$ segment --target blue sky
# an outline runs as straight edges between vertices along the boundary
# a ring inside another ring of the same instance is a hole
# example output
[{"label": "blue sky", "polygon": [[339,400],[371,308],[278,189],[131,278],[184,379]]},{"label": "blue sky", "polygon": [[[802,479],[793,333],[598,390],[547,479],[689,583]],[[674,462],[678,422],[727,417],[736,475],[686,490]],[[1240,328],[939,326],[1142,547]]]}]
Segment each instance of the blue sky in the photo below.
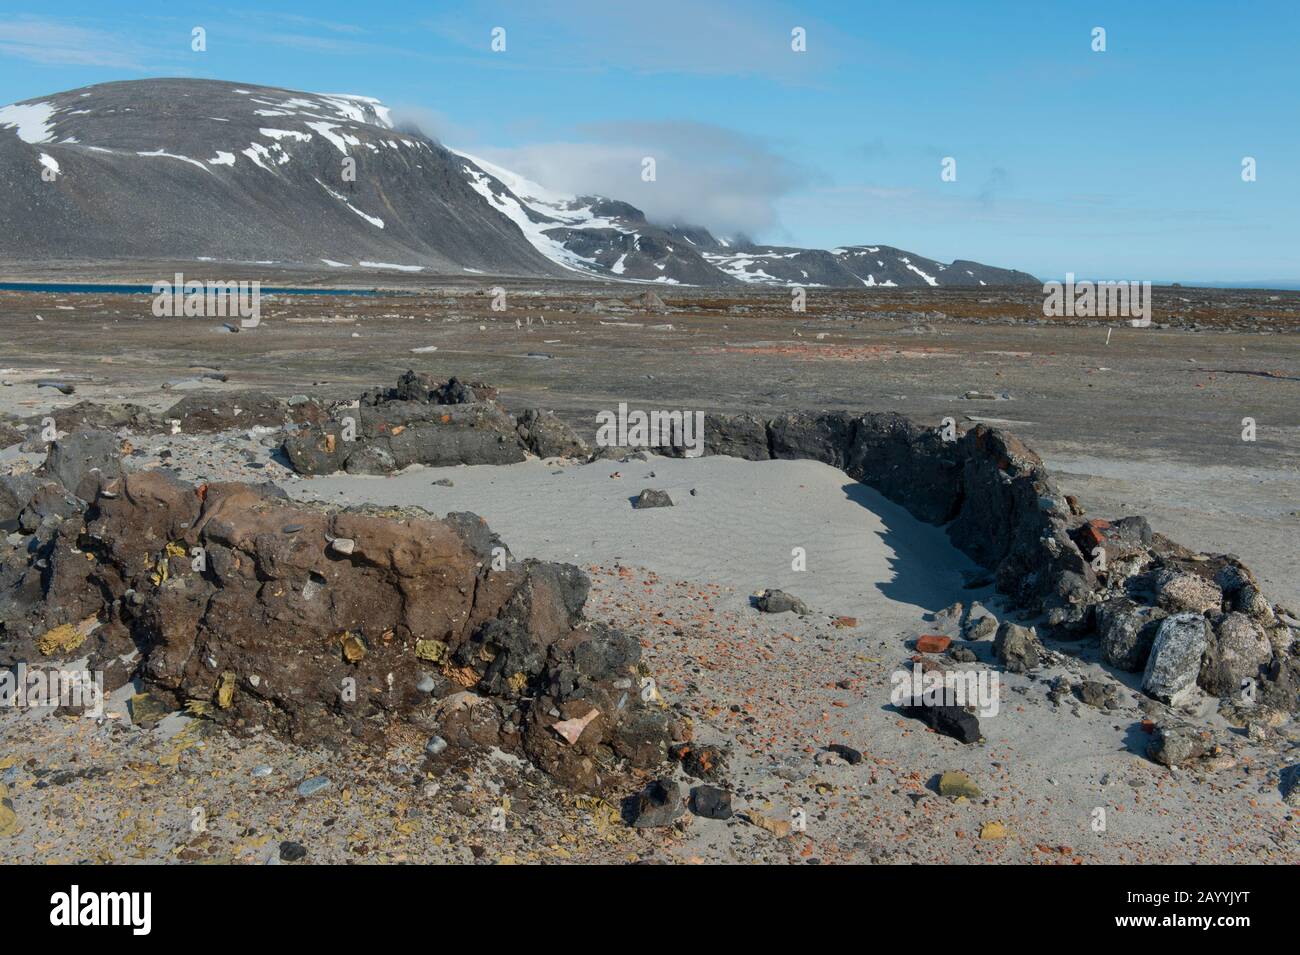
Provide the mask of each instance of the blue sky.
[{"label": "blue sky", "polygon": [[[969,258],[1053,277],[1300,283],[1300,4],[1262,0],[1239,6],[1190,0],[1179,2],[769,2],[765,0],[573,0],[569,2],[317,2],[261,7],[175,1],[122,4],[129,12],[109,14],[103,1],[65,0],[56,6],[29,6],[0,20],[0,101],[11,102],[99,82],[155,76],[194,76],[309,90],[373,94],[438,138],[562,189],[597,191],[633,202],[656,216],[799,246],[887,243],[940,259]],[[657,179],[647,184],[640,178],[642,156],[656,157]],[[1257,182],[1242,182],[1241,162],[1248,155],[1257,161]],[[942,158],[956,159],[956,182],[940,181]],[[190,50],[195,25],[207,31],[207,52]],[[792,28],[806,29],[807,51],[790,50]],[[1106,52],[1092,51],[1092,29],[1106,29]],[[506,51],[491,51],[491,30],[505,30]]]}]

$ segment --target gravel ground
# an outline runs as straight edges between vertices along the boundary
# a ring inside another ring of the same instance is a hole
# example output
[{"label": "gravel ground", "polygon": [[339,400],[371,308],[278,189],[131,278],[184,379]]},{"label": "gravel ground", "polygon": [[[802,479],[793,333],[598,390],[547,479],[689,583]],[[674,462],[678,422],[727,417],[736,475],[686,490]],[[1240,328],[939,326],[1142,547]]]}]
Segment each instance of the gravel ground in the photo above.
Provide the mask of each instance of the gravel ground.
[{"label": "gravel ground", "polygon": [[[8,862],[278,862],[285,841],[303,845],[307,862],[775,862],[1298,863],[1296,814],[1277,797],[1277,747],[1238,743],[1239,755],[1217,772],[1172,774],[1134,752],[1136,708],[1109,713],[1047,702],[1045,681],[1009,677],[1004,709],[984,724],[987,742],[966,747],[884,708],[891,673],[908,656],[902,639],[866,628],[840,629],[826,621],[760,617],[726,587],[665,579],[641,568],[594,567],[590,615],[639,634],[664,695],[696,720],[696,739],[732,748],[726,777],[739,808],[780,820],[802,808],[807,828],[781,839],[737,816],[725,821],[690,817],[681,829],[635,830],[620,823],[616,804],[560,792],[544,777],[501,753],[450,766],[428,766],[421,755],[424,737],[413,731],[395,732],[385,752],[308,752],[266,736],[237,739],[200,720],[173,715],[147,731],[124,719],[94,720],[25,713],[0,716],[0,775],[17,812],[16,831],[0,843]],[[932,791],[933,775],[963,769],[983,792],[977,800],[953,801]],[[862,751],[862,763],[816,765],[816,755],[833,742]],[[322,775],[331,785],[306,797],[296,787]],[[990,821],[1005,824],[1004,838],[979,838]],[[1092,830],[1097,807],[1106,809],[1106,830]]]}]

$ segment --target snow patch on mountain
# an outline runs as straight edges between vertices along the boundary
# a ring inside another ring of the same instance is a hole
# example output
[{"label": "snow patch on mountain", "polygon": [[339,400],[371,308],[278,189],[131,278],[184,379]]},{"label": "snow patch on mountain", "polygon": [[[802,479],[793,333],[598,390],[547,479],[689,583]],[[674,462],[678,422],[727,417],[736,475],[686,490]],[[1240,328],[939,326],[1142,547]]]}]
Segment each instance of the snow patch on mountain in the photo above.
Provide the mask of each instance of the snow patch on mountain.
[{"label": "snow patch on mountain", "polygon": [[904,257],[900,257],[900,261],[905,265],[907,269],[915,273],[927,282],[930,286],[934,287],[938,285],[937,279],[929,275],[910,262],[908,258]]},{"label": "snow patch on mountain", "polygon": [[353,206],[346,196],[332,189],[319,179],[314,177],[316,182],[330,195],[337,200],[345,205],[350,210],[377,227],[383,229],[385,225],[383,218],[372,216]]},{"label": "snow patch on mountain", "polygon": [[186,162],[196,166],[206,172],[211,172],[204,163],[186,156],[169,153],[161,149],[151,151],[137,151],[136,155],[143,157],[159,157],[173,159]]},{"label": "snow patch on mountain", "polygon": [[391,270],[405,272],[419,272],[423,270],[423,266],[407,265],[363,260],[358,264],[363,267]]},{"label": "snow patch on mountain", "polygon": [[[472,187],[490,203],[514,222],[538,251],[561,266],[578,272],[601,273],[596,261],[578,254],[567,248],[562,240],[548,234],[548,230],[560,228],[620,228],[616,222],[597,216],[575,197],[553,191],[501,167],[464,152],[452,149],[452,153],[470,162],[462,167]],[[493,179],[506,188],[504,192],[493,188]]]},{"label": "snow patch on mountain", "polygon": [[725,254],[704,252],[703,256],[708,262],[726,274],[745,282],[755,284],[781,284],[781,280],[767,273],[757,266],[756,259],[764,256],[745,254]]},{"label": "snow patch on mountain", "polygon": [[0,108],[0,128],[15,128],[20,139],[29,144],[41,144],[50,142],[54,136],[50,125],[56,109],[47,101],[23,104],[13,104]]}]

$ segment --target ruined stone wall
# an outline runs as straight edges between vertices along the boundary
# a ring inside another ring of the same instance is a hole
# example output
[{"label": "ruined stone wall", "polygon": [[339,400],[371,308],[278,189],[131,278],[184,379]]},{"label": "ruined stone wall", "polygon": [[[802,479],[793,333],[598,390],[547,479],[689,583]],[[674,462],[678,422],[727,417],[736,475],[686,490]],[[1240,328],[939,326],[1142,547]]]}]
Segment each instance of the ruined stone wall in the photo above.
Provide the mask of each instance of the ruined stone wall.
[{"label": "ruined stone wall", "polygon": [[953,544],[989,571],[995,585],[1026,616],[1039,616],[1045,632],[1060,639],[1098,639],[1104,661],[1120,669],[1143,672],[1143,690],[1163,702],[1177,702],[1195,685],[1220,698],[1243,693],[1278,710],[1295,711],[1300,703],[1300,669],[1293,628],[1300,624],[1266,600],[1250,570],[1233,556],[1197,554],[1153,532],[1143,516],[1086,520],[1076,502],[1061,493],[1039,457],[1012,434],[979,425],[947,441],[940,430],[920,428],[899,414],[789,413],[765,421],[752,415],[708,415],[705,419],[705,453],[730,455],[750,460],[811,459],[836,467],[899,504],[922,521],[945,525]]},{"label": "ruined stone wall", "polygon": [[[638,640],[581,618],[589,581],[572,566],[515,559],[477,516],[356,508],[342,511],[292,503],[274,485],[189,485],[159,471],[127,473],[121,465],[122,438],[106,430],[82,429],[54,441],[40,473],[0,477],[0,522],[15,533],[0,555],[0,664],[87,656],[112,688],[137,675],[172,702],[241,730],[267,729],[309,744],[377,738],[394,715],[422,722],[449,747],[496,746],[520,752],[573,788],[597,790],[628,768],[653,768],[685,731],[656,700],[643,701]],[[837,468],[947,532],[1025,616],[1056,638],[1097,641],[1108,665],[1142,673],[1145,692],[1173,704],[1195,686],[1223,698],[1255,688],[1261,704],[1294,712],[1300,683],[1293,633],[1300,624],[1265,598],[1249,570],[1232,556],[1197,554],[1158,535],[1141,516],[1091,521],[1056,486],[1037,455],[1008,433],[980,425],[958,435],[920,427],[897,414],[795,413],[764,420],[752,415],[708,415],[704,451],[752,460],[812,459]],[[397,385],[331,410],[308,400],[292,406],[227,396],[218,403],[186,398],[182,409],[196,429],[277,420],[285,430],[284,453],[301,473],[385,472],[411,464],[506,463],[527,455],[589,457],[585,442],[550,413],[510,415],[488,387],[407,374]],[[356,426],[344,441],[342,417]]]},{"label": "ruined stone wall", "polygon": [[[628,769],[656,767],[664,760],[672,729],[669,711],[640,692],[640,644],[633,636],[582,620],[590,580],[573,565],[515,559],[475,514],[453,514],[440,521],[419,510],[333,509],[293,504],[271,485],[190,485],[158,470],[105,476],[95,467],[77,482],[91,500],[36,526],[21,549],[9,550],[0,564],[0,664],[89,657],[89,668],[103,671],[109,690],[137,675],[172,704],[245,733],[265,729],[303,744],[337,746],[352,739],[379,741],[393,717],[415,720],[453,750],[494,746],[526,756],[570,788],[598,791]],[[57,443],[51,458],[106,435],[83,431]]]},{"label": "ruined stone wall", "polygon": [[[1038,629],[1060,639],[1099,639],[1104,659],[1113,666],[1143,671],[1146,692],[1170,701],[1195,684],[1220,697],[1256,683],[1271,704],[1294,711],[1300,682],[1291,628],[1278,619],[1279,611],[1262,596],[1250,571],[1229,555],[1198,555],[1154,533],[1144,517],[1086,521],[1078,504],[1061,492],[1038,456],[1013,435],[980,424],[959,435],[919,426],[897,413],[790,412],[766,420],[751,414],[705,415],[704,452],[752,460],[805,459],[820,461],[875,489],[923,521],[945,526],[954,545],[989,572],[989,578],[1023,616],[1039,618]],[[361,403],[369,409],[360,438],[342,451],[327,428],[307,428],[285,442],[285,452],[302,473],[368,469],[378,460],[383,471],[408,464],[491,463],[522,458],[525,452],[586,457],[584,442],[553,416],[530,411],[515,419],[476,386],[420,380],[408,374],[396,388],[365,395]],[[1170,619],[1188,613],[1203,615],[1204,640],[1187,618]],[[683,455],[686,449],[667,447],[665,453]],[[405,436],[402,455],[391,453]],[[450,410],[438,402],[460,402]],[[467,441],[466,432],[485,434]]]}]

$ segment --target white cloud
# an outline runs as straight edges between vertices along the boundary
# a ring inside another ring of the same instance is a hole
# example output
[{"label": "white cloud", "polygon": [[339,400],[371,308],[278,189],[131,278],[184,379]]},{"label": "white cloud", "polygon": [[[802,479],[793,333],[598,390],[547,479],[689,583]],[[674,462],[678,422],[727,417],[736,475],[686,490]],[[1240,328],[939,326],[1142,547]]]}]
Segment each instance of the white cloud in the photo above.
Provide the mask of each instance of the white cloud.
[{"label": "white cloud", "polygon": [[[582,127],[589,140],[551,142],[504,148],[475,145],[472,150],[489,160],[556,190],[577,194],[595,194],[627,202],[644,211],[651,222],[701,225],[720,235],[757,235],[780,230],[774,206],[778,199],[807,182],[811,178],[804,168],[780,154],[769,141],[709,124],[692,122],[617,122]],[[643,158],[655,159],[655,181],[642,180]]]}]

